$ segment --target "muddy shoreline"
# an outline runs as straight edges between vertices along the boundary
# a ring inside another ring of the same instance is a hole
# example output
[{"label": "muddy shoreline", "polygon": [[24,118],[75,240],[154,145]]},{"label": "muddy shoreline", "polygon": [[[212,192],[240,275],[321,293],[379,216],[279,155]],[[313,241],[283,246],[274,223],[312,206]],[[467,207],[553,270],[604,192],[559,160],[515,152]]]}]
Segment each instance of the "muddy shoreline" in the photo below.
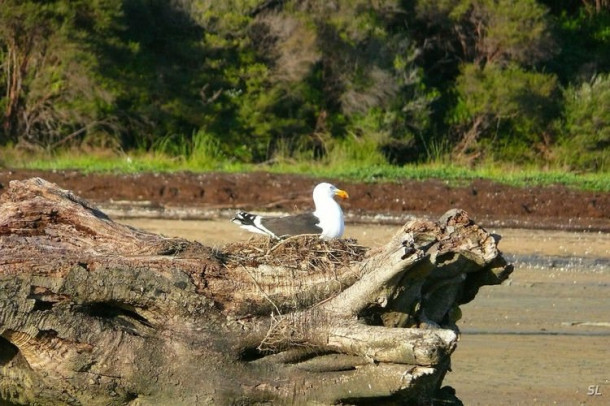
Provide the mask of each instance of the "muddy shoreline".
[{"label": "muddy shoreline", "polygon": [[214,173],[114,174],[101,173],[87,174],[75,171],[2,170],[0,174],[0,195],[11,180],[20,180],[32,177],[42,177],[91,201],[118,218],[212,219],[231,216],[235,209],[240,209],[283,213],[303,211],[312,209],[311,190],[319,181],[330,181],[349,192],[350,199],[342,203],[347,221],[383,224],[403,224],[410,216],[436,218],[451,208],[463,208],[480,224],[487,227],[499,227],[610,232],[610,193],[573,190],[564,186],[532,187],[519,188],[483,180],[476,180],[458,185],[436,179],[423,181],[406,179],[398,182],[370,183],[314,178],[297,175],[257,172],[241,174]]}]

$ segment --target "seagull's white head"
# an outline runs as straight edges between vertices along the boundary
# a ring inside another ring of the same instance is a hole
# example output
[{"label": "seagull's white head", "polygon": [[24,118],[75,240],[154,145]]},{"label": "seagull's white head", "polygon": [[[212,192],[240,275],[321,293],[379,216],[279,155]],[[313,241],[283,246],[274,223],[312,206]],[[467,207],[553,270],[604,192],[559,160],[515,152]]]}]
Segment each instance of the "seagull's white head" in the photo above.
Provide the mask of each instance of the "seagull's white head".
[{"label": "seagull's white head", "polygon": [[349,197],[346,191],[340,189],[329,183],[324,182],[319,184],[314,188],[313,195],[314,202],[320,202],[325,200],[329,198],[333,199],[335,195],[343,199],[347,199]]}]

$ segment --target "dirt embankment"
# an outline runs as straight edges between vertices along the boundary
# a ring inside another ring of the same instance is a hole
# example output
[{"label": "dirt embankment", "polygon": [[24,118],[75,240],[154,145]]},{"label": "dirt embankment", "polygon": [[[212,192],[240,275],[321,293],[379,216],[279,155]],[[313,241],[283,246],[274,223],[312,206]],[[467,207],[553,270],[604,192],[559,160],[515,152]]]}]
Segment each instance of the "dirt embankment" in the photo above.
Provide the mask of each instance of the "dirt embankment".
[{"label": "dirt embankment", "polygon": [[561,186],[517,188],[484,180],[476,180],[460,186],[453,186],[441,180],[416,181],[407,179],[391,183],[363,183],[261,172],[241,174],[207,173],[136,174],[132,175],[100,174],[85,174],[75,171],[57,171],[5,170],[0,173],[0,194],[10,180],[37,176],[56,183],[63,188],[72,190],[78,195],[97,203],[124,201],[140,201],[156,207],[189,207],[208,211],[236,208],[263,211],[293,212],[312,209],[311,190],[319,181],[329,181],[349,192],[350,200],[341,203],[349,221],[366,220],[378,222],[399,222],[409,215],[436,217],[453,207],[466,210],[481,224],[508,227],[603,231],[610,231],[610,193],[580,191]]}]

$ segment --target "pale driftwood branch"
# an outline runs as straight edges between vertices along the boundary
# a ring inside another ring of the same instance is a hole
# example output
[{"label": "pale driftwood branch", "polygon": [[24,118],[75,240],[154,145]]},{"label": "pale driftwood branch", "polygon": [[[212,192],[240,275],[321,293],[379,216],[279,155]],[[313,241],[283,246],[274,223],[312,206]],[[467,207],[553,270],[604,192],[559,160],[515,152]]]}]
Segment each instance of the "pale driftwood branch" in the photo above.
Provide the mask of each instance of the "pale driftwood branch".
[{"label": "pale driftwood branch", "polygon": [[453,209],[437,222],[414,220],[404,225],[384,247],[370,252],[350,241],[325,242],[309,235],[272,246],[261,240],[214,249],[181,239],[167,238],[115,223],[86,201],[39,178],[12,183],[0,199],[0,399],[17,404],[237,404],[277,403],[314,404],[358,403],[363,399],[396,402],[427,403],[437,395],[457,342],[459,305],[473,299],[480,286],[501,283],[512,270],[499,253],[494,238],[471,221],[465,212]]}]

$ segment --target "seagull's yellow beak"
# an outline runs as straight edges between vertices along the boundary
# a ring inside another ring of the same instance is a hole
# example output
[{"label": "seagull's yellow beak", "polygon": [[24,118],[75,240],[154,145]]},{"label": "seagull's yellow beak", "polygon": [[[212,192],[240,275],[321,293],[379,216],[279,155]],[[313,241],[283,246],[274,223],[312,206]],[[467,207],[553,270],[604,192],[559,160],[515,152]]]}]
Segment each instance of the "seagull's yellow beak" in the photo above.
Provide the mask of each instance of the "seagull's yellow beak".
[{"label": "seagull's yellow beak", "polygon": [[348,199],[349,197],[348,193],[346,191],[339,189],[338,188],[335,192],[335,195],[343,199]]}]

